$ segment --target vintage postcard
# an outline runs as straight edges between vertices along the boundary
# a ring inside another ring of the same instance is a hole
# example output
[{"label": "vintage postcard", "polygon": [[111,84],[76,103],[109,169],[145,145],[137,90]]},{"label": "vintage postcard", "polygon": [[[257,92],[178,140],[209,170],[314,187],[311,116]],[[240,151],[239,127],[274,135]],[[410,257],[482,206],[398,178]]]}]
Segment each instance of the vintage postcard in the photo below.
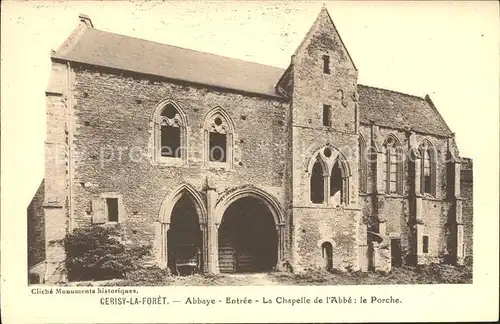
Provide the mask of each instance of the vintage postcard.
[{"label": "vintage postcard", "polygon": [[5,323],[246,322],[326,322],[481,321],[498,319],[498,209],[499,7],[497,2],[253,2],[222,1],[204,2],[74,1],[64,2],[6,1],[2,3],[2,319]]}]

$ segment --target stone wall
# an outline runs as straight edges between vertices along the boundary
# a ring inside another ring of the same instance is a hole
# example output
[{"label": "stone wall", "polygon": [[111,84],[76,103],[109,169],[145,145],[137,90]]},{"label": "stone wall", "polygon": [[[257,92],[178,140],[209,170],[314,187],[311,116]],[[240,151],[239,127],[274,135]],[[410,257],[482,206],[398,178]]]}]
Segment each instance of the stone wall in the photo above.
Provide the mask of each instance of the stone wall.
[{"label": "stone wall", "polygon": [[43,208],[44,196],[44,181],[42,181],[27,209],[28,222],[27,226],[28,232],[28,267],[30,268],[45,260],[46,256],[45,243],[45,216]]},{"label": "stone wall", "polygon": [[[381,171],[374,158],[367,169],[368,188],[366,193],[361,193],[363,216],[374,231],[379,230],[377,220],[383,220],[385,233],[381,233],[390,238],[400,239],[402,256],[403,260],[416,254],[419,249],[414,244],[422,244],[423,236],[429,236],[429,252],[424,254],[420,252],[420,263],[441,262],[446,250],[448,233],[447,223],[452,203],[449,198],[447,154],[447,139],[442,137],[423,134],[413,134],[406,131],[362,124],[360,128],[360,133],[365,140],[367,146],[372,146],[380,150],[386,138],[390,135],[395,136],[399,141],[406,157],[403,163],[403,191],[399,194],[377,193],[377,172]],[[434,196],[426,195],[419,195],[419,203],[421,207],[420,218],[422,222],[419,226],[419,232],[412,223],[414,210],[412,206],[415,200],[414,193],[415,180],[410,169],[412,165],[408,158],[408,151],[410,147],[416,147],[425,140],[430,140],[436,151],[436,192]]]},{"label": "stone wall", "polygon": [[[127,75],[80,66],[75,68],[74,83],[75,112],[73,122],[75,160],[73,181],[73,216],[78,226],[86,226],[92,222],[91,199],[107,193],[120,194],[122,198],[124,214],[119,218],[125,230],[125,240],[133,243],[152,244],[154,240],[154,222],[158,220],[161,206],[166,197],[184,181],[192,185],[201,193],[207,175],[220,196],[227,190],[246,185],[255,185],[274,196],[284,206],[284,188],[286,183],[284,174],[288,132],[286,125],[288,105],[280,100],[248,95],[208,88],[176,84],[137,75]],[[152,163],[152,152],[153,112],[158,103],[168,98],[183,111],[187,120],[187,165],[172,166]],[[204,135],[204,118],[209,111],[218,106],[225,110],[234,124],[234,168],[230,169],[205,166],[203,162]]]}]

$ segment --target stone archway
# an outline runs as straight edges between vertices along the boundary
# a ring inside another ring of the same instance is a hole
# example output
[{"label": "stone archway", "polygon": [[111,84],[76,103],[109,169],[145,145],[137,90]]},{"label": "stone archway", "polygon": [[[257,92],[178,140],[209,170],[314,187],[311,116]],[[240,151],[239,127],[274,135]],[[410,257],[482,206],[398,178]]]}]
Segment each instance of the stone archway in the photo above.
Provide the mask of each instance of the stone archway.
[{"label": "stone archway", "polygon": [[207,213],[204,201],[201,195],[190,184],[184,183],[170,193],[164,201],[160,209],[156,243],[157,259],[160,266],[164,267],[168,266],[174,273],[180,273],[185,271],[181,269],[177,266],[188,268],[188,272],[197,271],[203,271],[206,266],[206,237],[207,233],[206,228]]},{"label": "stone archway", "polygon": [[216,208],[216,222],[218,226],[217,244],[218,260],[218,268],[220,272],[230,273],[241,272],[261,272],[268,271],[280,264],[283,253],[284,225],[282,212],[276,199],[263,190],[253,187],[246,187],[235,191],[223,198]]}]

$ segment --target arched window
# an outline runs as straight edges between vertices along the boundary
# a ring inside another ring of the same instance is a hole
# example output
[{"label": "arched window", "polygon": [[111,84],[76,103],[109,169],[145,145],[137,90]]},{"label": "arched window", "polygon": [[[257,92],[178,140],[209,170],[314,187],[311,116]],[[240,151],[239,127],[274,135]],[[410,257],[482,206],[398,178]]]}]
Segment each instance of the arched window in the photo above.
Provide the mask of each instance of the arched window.
[{"label": "arched window", "polygon": [[183,162],[186,160],[186,119],[184,114],[178,105],[170,101],[166,101],[159,104],[155,110],[154,115],[154,157],[157,162],[175,162],[175,160]]},{"label": "arched window", "polygon": [[325,270],[330,271],[328,270],[332,270],[333,266],[333,248],[331,243],[329,242],[323,242],[321,246],[322,253],[322,257],[324,261]]},{"label": "arched window", "polygon": [[336,149],[329,147],[325,147],[315,153],[315,158],[309,162],[310,182],[310,198],[312,203],[324,203],[325,201],[329,204],[337,205],[349,203],[349,178],[350,174],[347,162],[342,154]]},{"label": "arched window", "polygon": [[342,171],[338,160],[336,160],[332,168],[330,178],[330,196],[333,197],[338,197],[338,202],[343,202],[344,198],[343,182]]},{"label": "arched window", "polygon": [[402,194],[403,185],[402,182],[403,176],[402,178],[403,157],[401,144],[395,136],[391,135],[385,140],[383,148],[384,150],[382,169],[383,167],[383,179],[384,187],[387,193],[391,193]]},{"label": "arched window", "polygon": [[233,168],[233,151],[234,125],[228,114],[220,107],[216,107],[207,114],[204,124],[204,138],[205,142],[204,157],[205,165],[212,166],[223,166],[226,168]]},{"label": "arched window", "polygon": [[366,143],[363,137],[360,134],[359,139],[359,147],[358,145],[359,153],[359,166],[358,164],[359,172],[359,190],[364,193],[368,192],[367,191],[367,184],[368,170],[367,155],[368,153],[366,147]]},{"label": "arched window", "polygon": [[316,203],[323,203],[325,198],[324,187],[324,171],[321,162],[318,158],[313,166],[311,175],[310,192],[310,196],[311,202]]},{"label": "arched window", "polygon": [[420,190],[422,194],[427,194],[435,196],[436,166],[435,168],[436,160],[436,154],[433,146],[430,142],[426,140],[419,147],[419,151],[421,159],[420,182]]},{"label": "arched window", "polygon": [[333,205],[347,204],[349,195],[348,177],[346,163],[342,156],[339,153],[334,160],[330,175],[330,195]]}]

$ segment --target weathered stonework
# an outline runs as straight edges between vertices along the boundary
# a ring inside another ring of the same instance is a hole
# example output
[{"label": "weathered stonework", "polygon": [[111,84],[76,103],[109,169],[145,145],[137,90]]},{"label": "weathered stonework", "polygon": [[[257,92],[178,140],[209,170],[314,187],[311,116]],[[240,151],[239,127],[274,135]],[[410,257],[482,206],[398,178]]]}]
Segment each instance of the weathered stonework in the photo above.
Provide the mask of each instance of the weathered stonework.
[{"label": "weathered stonework", "polygon": [[43,262],[46,258],[45,241],[45,220],[43,207],[44,197],[44,181],[42,181],[27,209],[28,221],[28,266],[30,270],[29,273],[29,282],[40,282],[43,278]]},{"label": "weathered stonework", "polygon": [[[291,64],[273,86],[276,92],[241,89],[172,79],[168,77],[74,60],[67,57],[80,37],[94,27],[87,17],[54,57],[52,75],[47,94],[47,127],[44,217],[45,243],[45,282],[64,281],[64,250],[57,242],[76,227],[119,223],[124,230],[123,242],[152,245],[155,253],[149,262],[163,266],[171,265],[175,206],[187,197],[197,215],[203,271],[213,273],[231,264],[222,254],[232,251],[220,237],[226,218],[226,213],[234,202],[246,199],[266,207],[274,225],[270,235],[276,243],[270,254],[277,269],[286,264],[296,271],[325,266],[343,271],[372,269],[386,271],[402,263],[422,263],[463,260],[461,241],[471,242],[472,208],[471,189],[463,189],[460,197],[460,166],[457,149],[452,136],[430,100],[356,84],[358,72],[327,11],[323,9],[291,60]],[[160,119],[179,128],[183,150],[179,158],[158,157],[158,146],[161,140]],[[228,156],[226,162],[213,162],[208,160],[209,132],[214,129],[227,135]],[[389,138],[405,159],[396,167],[397,190],[393,193],[384,169]],[[422,158],[417,151],[424,141],[433,149],[431,193],[422,193]],[[312,201],[314,166],[320,162],[323,202]],[[117,220],[109,221],[105,207],[108,199],[117,199]],[[394,108],[397,102],[399,109],[409,109],[407,118],[396,112],[383,119],[372,119]],[[160,115],[167,104],[175,106],[177,115],[168,120]],[[427,128],[413,122],[421,118],[415,111],[421,111],[429,116]],[[368,152],[359,152],[361,138]],[[466,254],[471,254],[472,244],[466,243]],[[223,120],[214,126],[214,115]],[[330,119],[325,123],[325,108]],[[462,222],[462,208],[467,211]],[[333,175],[336,166],[340,173]]]},{"label": "weathered stonework", "polygon": [[473,184],[473,160],[466,158],[462,158],[461,179],[461,195],[463,199],[462,207],[462,211],[464,226],[464,241],[465,247],[464,258],[472,261],[473,253]]}]

